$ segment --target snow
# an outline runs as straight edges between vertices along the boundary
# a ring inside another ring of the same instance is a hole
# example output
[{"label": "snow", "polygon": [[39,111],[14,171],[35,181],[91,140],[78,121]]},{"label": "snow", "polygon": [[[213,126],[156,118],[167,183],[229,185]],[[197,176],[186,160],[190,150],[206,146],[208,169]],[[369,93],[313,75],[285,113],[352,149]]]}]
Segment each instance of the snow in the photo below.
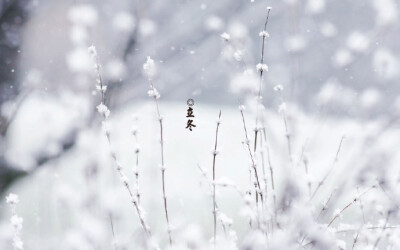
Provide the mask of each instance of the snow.
[{"label": "snow", "polygon": [[6,202],[11,205],[14,205],[18,203],[19,201],[19,199],[17,195],[12,193],[10,193],[6,198]]},{"label": "snow", "polygon": [[325,11],[326,5],[326,4],[325,0],[308,0],[307,3],[306,7],[307,11],[308,11],[312,14],[319,14]]},{"label": "snow", "polygon": [[229,41],[230,39],[230,35],[227,33],[225,32],[220,35],[222,39],[226,40],[224,41]]},{"label": "snow", "polygon": [[79,4],[74,6],[68,11],[68,16],[71,22],[81,25],[88,26],[94,26],[97,22],[98,18],[98,14],[96,9],[91,5],[87,4]]},{"label": "snow", "polygon": [[293,35],[289,37],[288,37],[285,42],[286,47],[289,52],[296,53],[303,51],[306,47],[307,45],[306,41],[304,37],[300,35]]},{"label": "snow", "polygon": [[[171,218],[177,219],[178,215],[190,217],[190,221],[202,225],[202,234],[208,234],[207,228],[210,228],[211,219],[204,220],[211,215],[207,206],[209,198],[198,184],[201,179],[197,164],[207,169],[211,169],[212,157],[209,150],[213,145],[216,125],[213,121],[218,114],[219,110],[211,106],[195,104],[197,129],[188,133],[184,128],[186,122],[185,113],[181,103],[160,102],[160,105],[166,118],[164,122],[166,135],[165,152],[168,169],[166,173]],[[49,196],[56,198],[42,200],[47,210],[37,209],[38,217],[47,217],[45,222],[35,223],[35,217],[28,209],[20,215],[32,227],[48,227],[47,221],[54,219],[57,206],[51,205],[69,193],[58,188],[60,184],[76,190],[84,181],[81,173],[90,162],[95,162],[98,167],[98,181],[103,184],[97,187],[96,194],[104,193],[103,197],[108,205],[120,216],[113,221],[119,227],[135,228],[140,226],[133,219],[128,221],[119,219],[126,215],[132,217],[132,210],[125,194],[113,180],[117,178],[110,159],[106,139],[99,131],[99,127],[95,126],[93,131],[84,130],[79,133],[79,142],[86,136],[85,143],[79,143],[71,153],[63,156],[59,161],[50,163],[33,173],[31,177],[22,181],[19,185],[18,191],[21,200],[37,200],[43,189],[49,190]],[[159,146],[158,123],[155,116],[153,103],[134,103],[119,111],[115,111],[110,120],[110,129],[116,152],[123,166],[132,166],[134,159],[132,149],[136,148],[133,138],[129,136],[132,118],[131,114],[136,113],[140,118],[137,125],[140,129],[140,139],[142,147],[140,153],[141,164],[139,168],[143,205],[151,215],[148,219],[153,228],[163,228],[157,226],[162,220],[162,212],[153,209],[161,205],[159,181],[158,156],[151,149]],[[369,125],[350,120],[338,120],[333,117],[325,117],[322,123],[316,123],[314,117],[297,111],[294,147],[295,152],[300,152],[306,138],[310,138],[307,149],[310,164],[321,167],[309,169],[318,181],[327,168],[327,159],[331,159],[336,150],[335,146],[344,132],[349,135],[345,143],[345,148],[340,157],[338,169],[326,185],[340,179],[342,173],[352,161],[352,155],[361,145],[361,138],[369,134],[365,128]],[[234,183],[243,190],[247,185],[248,167],[247,153],[242,148],[242,136],[231,136],[232,134],[243,135],[240,112],[235,108],[221,106],[224,121],[220,126],[220,145],[223,149],[217,156],[217,180],[226,179],[220,183]],[[269,135],[274,165],[277,166],[276,171],[277,183],[283,178],[284,168],[278,167],[287,162],[285,136],[282,119],[278,113],[267,110]],[[246,217],[242,217],[236,208],[242,208],[241,202],[235,190],[219,190],[224,194],[218,196],[221,211],[234,220],[233,228],[242,236],[244,226],[247,222]],[[79,218],[86,215],[70,211],[68,217],[72,225],[79,225]],[[375,142],[388,150],[396,148],[396,140],[390,142],[386,140]],[[52,238],[64,237],[62,227],[49,233]],[[122,181],[127,181],[132,172],[127,171]],[[55,173],[59,176],[56,181],[48,181]],[[37,237],[33,230],[26,237]],[[69,205],[75,199],[65,198]],[[186,206],[180,206],[178,200],[183,200]],[[194,211],[198,214],[194,217],[190,216]],[[395,132],[388,129],[384,134]],[[247,115],[251,127],[251,116]],[[281,195],[282,190],[278,190],[276,194]],[[95,239],[103,239],[107,241],[107,237]],[[75,195],[75,190],[69,195]]]},{"label": "snow", "polygon": [[136,28],[136,24],[135,19],[129,12],[120,12],[116,14],[113,20],[113,25],[115,28],[116,29],[122,32],[131,32]]},{"label": "snow", "polygon": [[[48,1],[42,1],[26,23],[21,38],[12,38],[12,44],[22,38],[19,62],[8,70],[15,74],[22,90],[28,94],[5,137],[1,137],[0,145],[11,168],[27,171],[28,175],[15,181],[8,191],[19,193],[19,198],[5,197],[9,204],[18,202],[18,215],[1,205],[0,249],[23,248],[25,242],[28,249],[126,249],[164,247],[168,245],[167,230],[172,232],[176,249],[209,249],[214,241],[217,249],[263,249],[266,245],[272,249],[293,249],[311,243],[315,249],[343,248],[352,246],[355,233],[360,234],[355,248],[366,249],[382,236],[381,246],[399,248],[395,238],[399,230],[363,230],[369,226],[384,226],[393,202],[398,204],[398,165],[399,130],[395,119],[400,109],[398,40],[398,6],[395,0],[352,1],[345,3],[321,0],[288,0],[276,2],[265,31],[263,25],[270,10],[263,1],[188,1],[167,3],[161,0],[141,2],[140,6],[125,0],[108,2],[96,1],[85,4]],[[212,201],[208,185],[200,186],[204,178],[217,187],[218,217],[218,235],[212,240]],[[265,213],[261,214],[254,198],[254,165],[259,169],[262,191],[268,196]],[[195,98],[196,129],[191,132],[185,129],[187,98]],[[266,137],[255,155],[256,164],[250,162],[246,146],[253,146],[254,131],[261,133],[266,128]],[[165,174],[171,225],[165,223],[160,168]],[[147,242],[136,213],[144,213],[154,236]],[[2,115],[10,119],[18,106],[18,99],[2,104]],[[333,163],[335,167],[314,199],[310,202],[309,194],[329,170]],[[271,190],[268,168],[261,172],[262,162],[271,161],[274,169],[276,189]],[[164,124],[165,165],[160,166],[160,121]],[[211,171],[213,156],[216,156],[216,182],[212,183],[198,168]],[[261,40],[269,36],[266,29],[274,35],[266,41],[264,62],[260,63]],[[260,72],[264,72],[260,104],[254,96],[258,91]],[[267,235],[249,229],[249,219],[255,225],[261,219],[260,227]],[[218,150],[213,150],[216,125],[220,125]],[[244,135],[240,111],[244,113],[247,124],[249,140]],[[358,198],[363,205],[357,203],[340,214],[345,205]],[[156,114],[155,101],[146,99],[146,93],[155,99],[163,115]],[[362,196],[356,191],[363,192],[372,185],[377,185],[368,195]],[[360,208],[364,210],[368,219],[363,228]],[[397,225],[398,216],[393,214],[388,225]],[[328,229],[327,224],[336,214],[341,216]],[[337,157],[339,140],[345,135],[343,145]],[[278,216],[274,216],[275,199],[279,209]],[[103,80],[93,74],[93,64]],[[255,123],[256,111],[264,112]],[[221,109],[224,121],[216,120]],[[139,186],[135,181],[136,172],[139,176]],[[140,185],[141,200],[136,196]],[[322,207],[322,217],[315,218]],[[105,93],[106,98],[100,102],[100,95]],[[140,204],[137,210],[131,204]],[[354,231],[342,233],[339,229]],[[333,200],[326,199],[333,193]]]},{"label": "snow", "polygon": [[347,40],[347,47],[351,50],[355,51],[356,52],[363,52],[369,48],[370,44],[369,38],[364,34],[360,33],[362,32],[354,31],[349,36]]},{"label": "snow", "polygon": [[22,104],[13,124],[8,133],[7,140],[7,149],[5,153],[5,157],[11,164],[17,168],[28,171],[34,169],[41,158],[52,157],[56,155],[61,151],[63,146],[72,140],[74,135],[85,119],[87,110],[85,110],[88,104],[87,101],[78,96],[67,93],[58,97],[53,97],[44,93],[34,93],[28,97]]}]

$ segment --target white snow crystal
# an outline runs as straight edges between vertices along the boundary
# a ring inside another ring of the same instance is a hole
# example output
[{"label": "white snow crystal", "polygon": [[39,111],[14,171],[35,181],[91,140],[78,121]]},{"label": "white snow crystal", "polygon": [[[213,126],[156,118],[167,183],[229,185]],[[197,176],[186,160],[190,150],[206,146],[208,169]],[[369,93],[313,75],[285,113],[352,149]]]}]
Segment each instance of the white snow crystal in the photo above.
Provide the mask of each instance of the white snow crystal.
[{"label": "white snow crystal", "polygon": [[285,42],[287,50],[294,53],[300,52],[305,49],[306,45],[306,41],[304,37],[300,35],[294,35],[290,37],[289,37]]},{"label": "white snow crystal", "polygon": [[212,149],[214,150],[211,151],[213,155],[218,155],[219,154],[219,150]]},{"label": "white snow crystal", "polygon": [[400,70],[400,64],[399,60],[393,53],[388,50],[384,48],[380,48],[374,52],[373,59],[373,67],[375,72],[380,76],[386,79],[393,79],[399,76]]},{"label": "white snow crystal", "polygon": [[118,30],[122,32],[130,32],[134,30],[135,26],[135,19],[132,15],[132,14],[123,11],[116,14],[113,20],[113,26]]},{"label": "white snow crystal", "polygon": [[73,25],[69,34],[70,39],[74,44],[81,45],[85,44],[85,42],[89,39],[89,35],[86,28],[82,26],[78,25]]},{"label": "white snow crystal", "polygon": [[268,66],[265,64],[258,63],[256,66],[257,71],[268,71]]},{"label": "white snow crystal", "polygon": [[224,25],[224,23],[222,19],[220,17],[216,16],[211,16],[206,19],[205,24],[206,29],[210,30],[211,31],[218,31],[222,29]]},{"label": "white snow crystal", "polygon": [[349,35],[349,36],[347,40],[347,47],[352,50],[356,52],[362,52],[369,48],[370,43],[369,38],[365,35],[359,32],[356,31]]},{"label": "white snow crystal", "polygon": [[309,13],[314,14],[319,14],[325,11],[325,4],[326,6],[325,0],[308,0],[307,3],[306,8]]},{"label": "white snow crystal", "polygon": [[[83,73],[91,72],[93,70],[92,65],[93,67],[93,62],[91,57],[90,54],[88,54],[87,50],[83,48],[77,47],[68,53],[66,58],[68,67],[72,72]],[[90,51],[92,56],[95,55],[96,50],[95,50],[93,46],[91,46],[89,50]]]},{"label": "white snow crystal", "polygon": [[102,103],[100,104],[96,107],[99,113],[107,118],[109,116],[110,112],[110,111],[107,106]]},{"label": "white snow crystal", "polygon": [[128,184],[129,180],[127,176],[126,175],[122,175],[121,177],[121,181],[126,184]]},{"label": "white snow crystal", "polygon": [[333,64],[337,67],[341,68],[342,67],[348,66],[353,60],[353,56],[351,52],[349,50],[345,49],[339,49],[335,54],[333,58]]},{"label": "white snow crystal", "polygon": [[375,105],[380,101],[381,97],[381,93],[375,88],[368,88],[370,89],[366,89],[362,94],[360,98],[360,102],[363,107],[365,108],[369,108]]},{"label": "white snow crystal", "polygon": [[241,74],[236,74],[233,76],[229,86],[232,92],[237,94],[242,93],[251,93],[257,89],[258,83],[258,79],[256,75],[250,71],[246,71],[245,73]]},{"label": "white snow crystal", "polygon": [[279,85],[275,85],[273,89],[276,91],[282,91],[284,89],[282,85],[278,84]]},{"label": "white snow crystal", "polygon": [[10,193],[6,198],[6,203],[12,205],[14,205],[18,203],[19,201],[19,199],[17,195],[12,193]]},{"label": "white snow crystal", "polygon": [[240,50],[236,50],[238,51],[235,51],[233,55],[236,61],[241,61],[243,58],[243,52]]},{"label": "white snow crystal", "polygon": [[107,86],[105,85],[102,86],[98,84],[96,86],[96,90],[99,92],[104,92],[102,93],[106,92],[107,88]]},{"label": "white snow crystal", "polygon": [[229,41],[231,37],[230,36],[228,33],[225,32],[220,35],[222,39],[226,40],[224,41]]},{"label": "white snow crystal", "polygon": [[157,26],[154,21],[153,21],[149,19],[143,18],[145,19],[141,19],[139,23],[139,32],[143,37],[147,37],[152,35],[156,33],[157,29]]},{"label": "white snow crystal", "polygon": [[147,60],[146,61],[143,65],[143,68],[146,74],[150,77],[154,75],[155,73],[155,64],[153,59],[149,56],[147,56]]},{"label": "white snow crystal", "polygon": [[387,25],[397,21],[399,13],[398,10],[398,3],[395,2],[397,1],[391,0],[372,0],[372,5],[374,9],[375,9],[377,13],[376,18],[376,23],[379,25]]},{"label": "white snow crystal", "polygon": [[261,31],[259,34],[260,37],[269,37],[269,33],[268,32],[264,30],[265,31]]},{"label": "white snow crystal", "polygon": [[229,35],[230,33],[230,38],[239,39],[245,39],[248,35],[248,30],[247,26],[239,22],[234,22],[229,26],[228,31]]},{"label": "white snow crystal", "polygon": [[218,214],[218,218],[221,222],[221,223],[225,225],[230,226],[233,224],[233,220],[225,215],[224,213],[219,212]]},{"label": "white snow crystal", "polygon": [[23,222],[23,218],[17,215],[13,215],[10,220],[12,226],[17,230],[21,230],[23,226],[22,227]]},{"label": "white snow crystal", "polygon": [[160,95],[156,88],[152,88],[152,89],[148,91],[148,92],[149,97],[156,98],[154,99],[159,99],[160,97]]},{"label": "white snow crystal", "polygon": [[342,210],[338,208],[334,210],[333,215],[335,217],[341,217],[342,216],[341,211]]},{"label": "white snow crystal", "polygon": [[22,241],[19,237],[14,237],[13,240],[13,246],[15,250],[23,250],[23,245],[24,245]]},{"label": "white snow crystal", "polygon": [[286,102],[285,104],[284,102],[280,104],[278,108],[278,112],[280,112],[281,113],[286,111],[287,107]]},{"label": "white snow crystal", "polygon": [[92,26],[96,24],[98,18],[98,14],[96,10],[92,5],[86,4],[78,4],[72,6],[68,13],[69,20],[73,23],[80,25],[88,26]]},{"label": "white snow crystal", "polygon": [[125,77],[126,73],[126,67],[124,62],[118,59],[116,59],[109,61],[106,65],[105,69],[106,69],[107,76],[111,79],[115,81],[118,81]]},{"label": "white snow crystal", "polygon": [[329,22],[325,21],[327,22],[322,22],[320,26],[320,30],[321,34],[325,36],[326,37],[330,38],[336,36],[337,32],[338,32],[336,26],[330,22]]}]

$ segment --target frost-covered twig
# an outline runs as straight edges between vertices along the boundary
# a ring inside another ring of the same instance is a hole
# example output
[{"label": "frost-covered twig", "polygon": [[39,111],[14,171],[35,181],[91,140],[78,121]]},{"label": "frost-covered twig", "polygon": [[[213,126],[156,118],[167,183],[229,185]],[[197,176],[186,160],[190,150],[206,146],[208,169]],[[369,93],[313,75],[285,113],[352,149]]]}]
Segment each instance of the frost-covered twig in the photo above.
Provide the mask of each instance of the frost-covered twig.
[{"label": "frost-covered twig", "polygon": [[113,243],[115,250],[118,250],[116,239],[115,234],[113,221],[111,212],[110,214],[109,212],[109,218],[111,230],[112,233]]},{"label": "frost-covered twig", "polygon": [[[102,115],[103,119],[103,128],[110,148],[112,148],[112,144],[111,140],[110,131],[107,125],[107,119],[110,114],[110,110],[108,108],[105,104],[105,94],[107,87],[103,83],[100,72],[100,65],[98,61],[98,57],[97,54],[96,49],[93,45],[88,48],[89,52],[95,61],[95,72],[97,76],[97,83],[96,88],[101,94],[101,101],[97,108],[98,112]],[[136,198],[133,193],[129,184],[129,180],[122,170],[122,166],[117,159],[116,154],[112,149],[111,151],[111,155],[116,165],[116,169],[119,175],[122,182],[127,190],[136,211],[143,229],[148,237],[151,238],[151,233],[150,229],[145,222],[142,210],[138,203]]]},{"label": "frost-covered twig", "polygon": [[373,249],[374,250],[376,249],[381,239],[383,234],[386,229],[388,224],[389,218],[391,215],[393,211],[392,210],[388,210],[387,213],[385,223],[378,238],[376,240],[374,244]]},{"label": "frost-covered twig", "polygon": [[287,109],[286,103],[285,103],[281,92],[283,91],[283,86],[281,85],[276,85],[274,88],[274,90],[278,92],[279,97],[281,101],[281,103],[279,106],[279,112],[282,113],[282,117],[284,122],[285,135],[287,143],[289,159],[290,163],[292,166],[293,168],[293,159],[291,143],[291,135],[289,130],[286,112],[286,107]]},{"label": "frost-covered twig", "polygon": [[[206,181],[209,187],[211,192],[213,192],[213,188],[215,185],[219,185],[224,187],[228,187],[229,186],[234,188],[242,198],[244,196],[243,192],[240,191],[236,185],[229,184],[225,183],[218,183],[210,181],[206,171],[199,165],[197,165],[200,171],[202,176]],[[227,217],[226,215],[220,212],[218,206],[218,204],[215,200],[216,211],[218,215],[217,218],[221,224],[222,227],[224,231],[226,237],[228,237],[228,230],[226,229],[230,229],[231,226],[233,221],[232,219]]]},{"label": "frost-covered twig", "polygon": [[312,200],[318,191],[319,189],[324,183],[331,173],[335,167],[337,162],[338,162],[338,157],[341,149],[342,143],[345,137],[343,135],[342,137],[339,144],[334,160],[331,167],[320,182],[319,181],[318,185],[311,196],[310,200]]},{"label": "frost-covered twig", "polygon": [[250,158],[252,162],[252,167],[254,171],[256,182],[256,192],[260,195],[261,201],[262,205],[263,203],[263,196],[260,183],[259,180],[259,176],[257,170],[256,164],[252,151],[250,147],[250,142],[248,138],[248,134],[243,111],[244,110],[244,106],[240,104],[239,106],[239,110],[241,114],[243,126],[244,127],[245,139],[245,143],[247,147]]},{"label": "frost-covered twig", "polygon": [[271,160],[270,154],[270,150],[267,139],[266,135],[266,131],[265,128],[262,129],[265,143],[265,147],[267,152],[267,159],[269,167],[271,182],[272,194],[273,198],[274,208],[275,214],[276,212],[276,197],[275,188],[274,173],[273,166]]},{"label": "frost-covered twig", "polygon": [[343,212],[356,202],[363,196],[369,192],[371,190],[375,188],[375,186],[373,186],[371,187],[356,197],[349,203],[343,208],[338,212],[335,215],[330,221],[327,226],[328,227],[330,227],[335,220],[342,215]]},{"label": "frost-covered twig", "polygon": [[217,219],[216,210],[216,197],[215,190],[216,186],[215,181],[216,169],[216,157],[218,153],[217,149],[218,143],[218,137],[219,127],[221,123],[221,110],[220,110],[217,122],[216,132],[215,139],[215,143],[213,153],[212,151],[213,157],[213,163],[212,167],[213,173],[213,204],[214,230],[214,234],[213,232],[214,238],[213,240],[214,244],[214,248],[216,244],[216,223]]},{"label": "frost-covered twig", "polygon": [[[134,166],[133,171],[135,178],[135,185],[136,185],[135,189],[136,195],[138,202],[139,205],[140,203],[140,197],[139,178],[139,156],[140,148],[138,138],[138,131],[137,127],[134,126],[131,132],[134,137],[135,141],[134,151],[135,155],[135,168]],[[138,118],[134,118],[135,120]]]},{"label": "frost-covered twig", "polygon": [[154,62],[148,55],[146,63],[143,64],[143,68],[147,75],[150,86],[150,90],[148,91],[148,95],[153,98],[156,106],[157,114],[160,127],[160,134],[161,156],[161,163],[162,185],[163,199],[165,215],[167,224],[167,228],[169,240],[169,244],[172,245],[171,226],[170,226],[168,209],[166,192],[165,175],[166,168],[164,158],[164,144],[163,121],[163,117],[161,116],[158,101],[160,95],[155,87],[153,83],[152,76],[154,74],[155,68]]},{"label": "frost-covered twig", "polygon": [[23,225],[23,218],[17,215],[16,209],[16,205],[19,201],[19,200],[18,196],[12,193],[10,193],[6,198],[6,203],[10,206],[11,210],[12,216],[10,220],[11,224],[12,225],[14,229],[13,242],[13,249],[16,250],[23,250],[23,242],[20,237],[21,232]]},{"label": "frost-covered twig", "polygon": [[260,70],[260,78],[259,82],[257,98],[256,115],[255,133],[254,146],[254,152],[256,152],[257,146],[257,142],[258,130],[259,130],[258,126],[259,118],[259,105],[260,107],[262,101],[262,97],[261,92],[262,94],[262,89],[263,75],[264,71],[268,71],[268,67],[264,62],[265,39],[270,36],[266,30],[269,18],[270,10],[272,9],[271,7],[267,7],[267,16],[264,25],[264,29],[259,34],[262,38],[261,57],[260,62],[256,67],[259,72]]},{"label": "frost-covered twig", "polygon": [[318,220],[324,211],[326,211],[326,210],[328,207],[328,205],[333,196],[334,192],[335,194],[336,189],[334,189],[330,194],[328,198],[323,204],[321,209],[316,219],[317,222]]}]

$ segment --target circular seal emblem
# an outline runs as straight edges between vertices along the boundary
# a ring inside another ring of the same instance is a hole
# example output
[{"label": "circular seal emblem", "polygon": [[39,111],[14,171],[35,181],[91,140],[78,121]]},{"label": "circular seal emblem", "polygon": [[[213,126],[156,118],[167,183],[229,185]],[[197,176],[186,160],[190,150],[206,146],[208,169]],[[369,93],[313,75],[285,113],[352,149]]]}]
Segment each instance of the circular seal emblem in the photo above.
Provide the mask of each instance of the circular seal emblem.
[{"label": "circular seal emblem", "polygon": [[188,107],[189,106],[193,106],[194,104],[194,100],[192,99],[188,99],[187,102]]}]

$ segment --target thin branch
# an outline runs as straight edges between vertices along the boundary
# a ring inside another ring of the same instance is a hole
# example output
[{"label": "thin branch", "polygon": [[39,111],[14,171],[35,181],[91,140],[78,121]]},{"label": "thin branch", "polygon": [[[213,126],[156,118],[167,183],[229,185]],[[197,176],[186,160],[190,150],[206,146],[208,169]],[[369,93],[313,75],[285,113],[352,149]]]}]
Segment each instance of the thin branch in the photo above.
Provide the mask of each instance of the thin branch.
[{"label": "thin branch", "polygon": [[[106,87],[103,83],[100,72],[100,65],[98,62],[98,58],[96,50],[94,46],[89,47],[89,51],[92,56],[95,60],[95,72],[97,76],[96,80],[99,85],[96,86],[97,90],[101,93],[101,100],[100,105],[97,106],[98,112],[102,115],[103,119],[103,128],[105,131],[106,138],[110,148],[112,148],[112,144],[111,139],[110,132],[107,126],[107,119],[110,113],[109,109],[105,105],[105,95]],[[139,206],[136,197],[134,196],[129,184],[128,179],[122,170],[122,167],[118,161],[115,153],[112,149],[110,152],[116,166],[116,169],[129,195],[138,215],[142,227],[146,234],[148,238],[151,238],[151,233],[150,229],[145,222],[142,210]]]},{"label": "thin branch", "polygon": [[341,210],[340,211],[340,212],[335,215],[330,221],[327,227],[330,227],[335,220],[347,209],[356,202],[363,196],[371,190],[375,188],[375,186],[372,186],[361,194],[356,197]]},{"label": "thin branch", "polygon": [[310,199],[310,201],[312,200],[320,188],[324,183],[336,166],[337,162],[338,162],[338,158],[342,145],[343,141],[345,137],[343,135],[342,137],[339,144],[334,160],[331,167],[320,182],[319,181],[318,185],[314,191]]},{"label": "thin branch", "polygon": [[[164,205],[165,217],[166,218],[169,241],[169,244],[172,245],[171,227],[170,226],[168,209],[166,192],[165,175],[166,165],[165,167],[164,152],[164,144],[163,117],[161,116],[158,101],[159,95],[155,94],[153,98],[155,102],[158,119],[160,128],[160,137],[161,163],[162,183],[163,201]],[[149,80],[150,87],[153,92],[154,93],[158,93],[154,86],[152,79],[149,73],[148,78],[148,82]]]},{"label": "thin branch", "polygon": [[220,110],[218,119],[217,123],[215,139],[215,144],[213,154],[213,208],[214,226],[214,238],[213,240],[214,244],[214,248],[216,245],[216,199],[215,190],[216,186],[215,182],[216,166],[216,156],[218,152],[217,151],[218,137],[219,127],[221,123],[221,110]]},{"label": "thin branch", "polygon": [[262,92],[263,72],[267,70],[267,67],[264,67],[264,59],[265,41],[268,35],[267,31],[266,30],[269,18],[271,8],[269,6],[266,19],[264,25],[264,29],[262,32],[262,39],[261,56],[260,63],[257,68],[259,68],[260,72],[260,78],[259,82],[257,98],[256,117],[255,131],[254,148],[254,152],[256,152],[257,148],[258,129],[259,111],[259,107],[261,103],[262,98],[261,94]]},{"label": "thin branch", "polygon": [[[259,176],[257,171],[256,164],[253,154],[250,147],[250,141],[249,141],[247,129],[243,111],[243,108],[239,108],[241,114],[244,131],[245,135],[245,139],[246,139],[245,143],[247,147],[250,158],[252,162],[252,167],[254,171],[256,182],[256,194],[257,192],[260,196],[262,204],[263,204],[263,195],[261,190],[261,186],[259,180]],[[241,104],[240,107],[243,107]]]}]

